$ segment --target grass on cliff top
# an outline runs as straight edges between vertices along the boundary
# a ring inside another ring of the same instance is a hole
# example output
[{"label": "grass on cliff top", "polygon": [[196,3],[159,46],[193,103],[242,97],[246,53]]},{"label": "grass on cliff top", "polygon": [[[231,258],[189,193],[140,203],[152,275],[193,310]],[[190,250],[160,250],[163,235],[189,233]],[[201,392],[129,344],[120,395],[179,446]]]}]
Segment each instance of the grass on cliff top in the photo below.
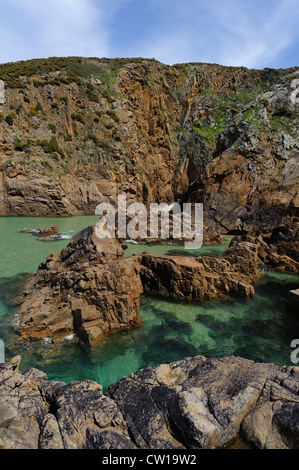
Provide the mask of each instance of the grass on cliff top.
[{"label": "grass on cliff top", "polygon": [[0,64],[0,79],[4,80],[7,86],[14,88],[20,88],[24,87],[24,83],[19,78],[23,76],[30,77],[37,74],[41,75],[59,71],[72,80],[78,80],[92,76],[96,76],[106,83],[107,79],[110,80],[116,77],[122,65],[128,62],[139,62],[143,59],[104,59],[90,58],[72,57],[60,58],[54,57],[46,59],[35,59],[31,60]]}]

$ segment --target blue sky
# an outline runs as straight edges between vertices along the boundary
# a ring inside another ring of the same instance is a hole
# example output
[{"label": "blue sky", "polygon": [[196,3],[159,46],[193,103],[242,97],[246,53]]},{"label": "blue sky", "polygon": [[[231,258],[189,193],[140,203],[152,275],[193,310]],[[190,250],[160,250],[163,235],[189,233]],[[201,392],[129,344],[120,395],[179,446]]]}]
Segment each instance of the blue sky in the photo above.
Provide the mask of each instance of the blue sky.
[{"label": "blue sky", "polygon": [[299,35],[299,0],[91,0],[0,0],[0,15],[1,19],[0,38],[2,46],[0,52],[0,63],[35,58],[45,58],[55,56],[118,57],[141,57],[154,58],[166,64],[189,62],[204,62],[253,68],[262,68],[266,67],[283,68],[298,65]]}]

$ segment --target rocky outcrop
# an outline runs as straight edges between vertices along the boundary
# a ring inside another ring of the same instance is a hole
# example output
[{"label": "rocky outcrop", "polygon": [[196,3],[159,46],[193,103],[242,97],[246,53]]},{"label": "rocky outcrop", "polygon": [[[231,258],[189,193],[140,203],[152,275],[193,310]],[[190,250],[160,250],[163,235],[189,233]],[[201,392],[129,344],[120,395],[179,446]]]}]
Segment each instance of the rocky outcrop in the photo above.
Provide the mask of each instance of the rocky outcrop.
[{"label": "rocky outcrop", "polygon": [[32,233],[42,237],[48,238],[49,237],[59,235],[59,231],[58,226],[54,225],[50,226],[52,227],[45,227],[47,228],[42,227],[34,229],[29,229],[25,228],[21,231],[24,233]]},{"label": "rocky outcrop", "polygon": [[106,395],[100,385],[92,381],[65,383],[48,381],[44,373],[35,369],[19,370],[20,356],[0,366],[0,448],[5,449],[161,449],[219,449],[223,448],[264,449],[298,449],[299,367],[279,367],[272,364],[260,364],[236,357],[210,359],[200,356],[137,371],[110,386]]},{"label": "rocky outcrop", "polygon": [[15,315],[14,326],[24,340],[35,340],[48,338],[57,341],[71,337],[94,346],[107,334],[118,329],[141,324],[139,313],[139,298],[143,290],[180,299],[206,300],[234,295],[247,296],[254,296],[254,285],[259,278],[257,245],[247,241],[233,244],[221,257],[188,258],[175,256],[137,255],[130,257],[123,257],[123,246],[118,239],[101,239],[97,237],[97,225],[88,227],[75,236],[70,243],[60,254],[54,253],[41,265],[35,275],[28,280],[17,300],[19,305]]},{"label": "rocky outcrop", "polygon": [[256,235],[269,233],[283,225],[288,225],[293,217],[299,217],[299,202],[298,181],[299,177],[298,154],[299,149],[298,132],[298,102],[292,99],[293,77],[284,78],[268,92],[261,95],[240,113],[233,117],[228,125],[219,133],[213,161],[209,162],[194,187],[194,194],[190,196],[191,200],[200,200],[204,205],[206,218],[210,224],[231,233],[248,233]]},{"label": "rocky outcrop", "polygon": [[252,237],[244,236],[240,239],[249,240],[258,245],[258,254],[261,265],[277,271],[299,273],[299,224],[298,219],[294,219],[287,225],[278,227],[268,236],[259,236],[254,240]]},{"label": "rocky outcrop", "polygon": [[91,226],[78,233],[61,253],[53,253],[40,265],[36,274],[29,279],[20,293],[14,326],[24,340],[35,340],[48,338],[58,342],[67,337],[92,345],[97,344],[107,334],[119,329],[141,324],[139,315],[140,295],[143,291],[182,300],[208,300],[235,296],[250,297],[255,295],[255,285],[260,277],[260,267],[289,272],[299,272],[298,249],[298,225],[296,221],[291,228],[281,228],[268,237],[253,237],[246,235],[233,238],[227,250],[221,256],[205,255],[198,257],[191,257],[156,255],[145,253],[128,257],[123,256],[126,246],[117,239],[110,238],[104,239],[97,237],[97,226]]},{"label": "rocky outcrop", "polygon": [[35,369],[30,369],[23,372],[18,370],[20,357],[16,357],[12,361],[0,366],[0,388],[1,392],[0,407],[0,448],[9,449],[56,449],[123,448],[128,449],[136,447],[129,438],[127,426],[120,411],[114,401],[104,395],[101,386],[91,381],[81,382],[73,382],[69,385],[57,382],[47,382],[47,378],[44,373]]},{"label": "rocky outcrop", "polygon": [[124,328],[141,323],[139,315],[139,297],[142,291],[141,281],[134,260],[122,257],[123,253],[122,245],[116,240],[111,239],[101,240],[97,237],[93,225],[76,235],[68,246],[59,254],[55,253],[49,256],[45,262],[40,265],[36,274],[28,280],[18,300],[20,304],[14,324],[25,340],[35,340],[43,338],[50,338],[55,341],[60,340],[70,335],[74,335],[84,342],[94,345],[106,334],[120,328]]}]

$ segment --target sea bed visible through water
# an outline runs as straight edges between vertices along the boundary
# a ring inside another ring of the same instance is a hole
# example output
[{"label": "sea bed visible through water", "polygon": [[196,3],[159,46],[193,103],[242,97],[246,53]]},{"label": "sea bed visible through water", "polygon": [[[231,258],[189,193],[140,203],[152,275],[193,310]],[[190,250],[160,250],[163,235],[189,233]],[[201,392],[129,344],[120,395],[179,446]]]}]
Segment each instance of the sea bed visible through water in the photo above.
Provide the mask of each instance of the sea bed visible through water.
[{"label": "sea bed visible through water", "polygon": [[[218,357],[233,355],[261,362],[270,362],[279,365],[291,365],[291,342],[299,336],[299,318],[287,308],[287,294],[290,289],[298,288],[299,276],[268,271],[264,271],[261,279],[256,287],[256,297],[249,299],[233,298],[235,299],[201,302],[181,302],[145,295],[141,296],[141,317],[144,325],[127,330],[117,332],[108,337],[97,347],[91,350],[83,345],[66,341],[58,347],[47,341],[40,343],[18,344],[16,335],[11,325],[15,307],[12,302],[27,277],[35,272],[39,265],[51,252],[59,252],[66,246],[73,235],[85,227],[95,223],[99,218],[95,216],[80,217],[52,218],[4,217],[0,218],[0,339],[11,346],[5,350],[6,358],[10,358],[17,354],[21,354],[22,358],[21,368],[34,367],[44,371],[50,380],[58,380],[66,382],[89,379],[101,384],[105,389],[121,377],[126,376],[138,369],[176,361],[188,357],[203,355],[207,357]],[[125,254],[129,256],[146,250],[150,253],[179,255],[184,256],[198,256],[204,253],[221,254],[229,244],[231,237],[226,236],[223,244],[205,246],[196,251],[185,250],[184,246],[164,245],[147,246],[134,244],[129,244]],[[59,231],[63,238],[59,240],[45,241],[30,233],[22,233],[23,228],[33,229],[39,227],[48,227],[53,224],[58,225]]]}]

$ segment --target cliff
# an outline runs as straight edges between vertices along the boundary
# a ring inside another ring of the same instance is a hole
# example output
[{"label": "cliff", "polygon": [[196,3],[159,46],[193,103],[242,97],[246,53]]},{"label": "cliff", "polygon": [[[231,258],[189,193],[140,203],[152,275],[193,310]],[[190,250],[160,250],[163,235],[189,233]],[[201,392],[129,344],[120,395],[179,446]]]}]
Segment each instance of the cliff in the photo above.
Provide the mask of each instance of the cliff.
[{"label": "cliff", "polygon": [[246,232],[270,231],[286,216],[292,217],[298,210],[298,101],[294,93],[294,81],[298,74],[298,68],[283,70],[257,70],[197,63],[166,66],[153,59],[104,59],[68,57],[15,63],[0,65],[0,77],[5,83],[5,104],[0,105],[0,215],[34,216],[92,214],[100,201],[116,201],[117,194],[126,193],[129,198],[147,203],[152,202],[196,201],[205,203],[206,218],[212,226],[219,226],[223,232]]}]

